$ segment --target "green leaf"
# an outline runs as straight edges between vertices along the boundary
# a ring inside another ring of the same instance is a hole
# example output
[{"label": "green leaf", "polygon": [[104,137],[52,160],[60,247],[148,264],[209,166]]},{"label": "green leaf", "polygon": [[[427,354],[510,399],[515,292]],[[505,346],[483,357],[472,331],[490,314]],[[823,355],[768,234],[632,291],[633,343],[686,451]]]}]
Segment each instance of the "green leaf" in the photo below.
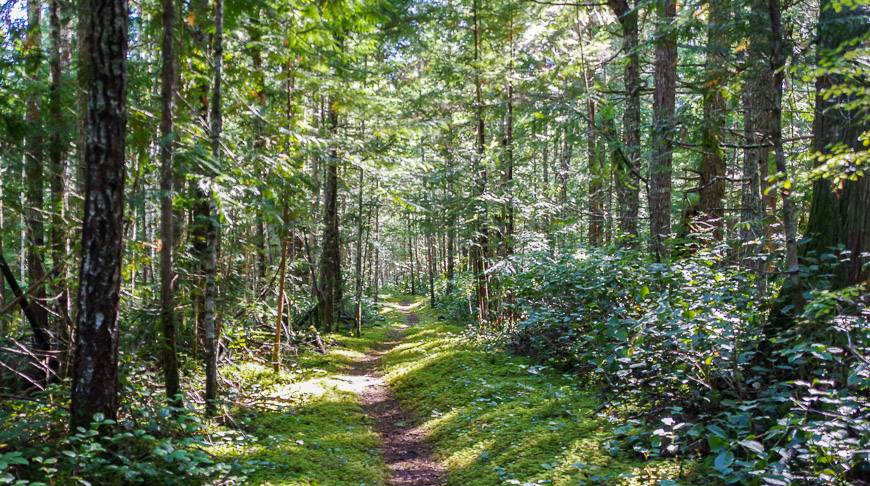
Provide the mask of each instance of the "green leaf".
[{"label": "green leaf", "polygon": [[723,472],[728,471],[735,458],[733,453],[727,450],[718,454],[714,461],[714,468],[718,471]]},{"label": "green leaf", "polygon": [[760,442],[752,440],[740,440],[739,444],[753,452],[760,455],[764,454],[765,450],[764,446]]}]

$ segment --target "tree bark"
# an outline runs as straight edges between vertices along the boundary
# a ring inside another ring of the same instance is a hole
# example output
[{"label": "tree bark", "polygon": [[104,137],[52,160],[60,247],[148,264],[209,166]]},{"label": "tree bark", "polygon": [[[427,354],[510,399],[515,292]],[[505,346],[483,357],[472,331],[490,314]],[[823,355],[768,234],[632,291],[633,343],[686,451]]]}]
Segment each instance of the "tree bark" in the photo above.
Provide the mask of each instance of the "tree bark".
[{"label": "tree bark", "polygon": [[359,167],[358,189],[357,196],[357,215],[358,219],[357,226],[357,234],[355,262],[355,322],[354,329],[356,337],[360,337],[362,332],[362,299],[363,275],[362,271],[363,257],[363,234],[364,230],[363,213],[363,199],[364,171],[362,167]]},{"label": "tree bark", "polygon": [[[217,368],[219,335],[216,323],[215,299],[217,294],[216,277],[217,254],[220,236],[220,223],[214,194],[208,190],[208,219],[206,239],[207,243],[207,258],[205,268],[204,311],[204,324],[206,356],[206,415],[211,416],[215,413],[218,394]],[[213,54],[214,52],[214,76],[211,106],[211,154],[216,166],[220,166],[221,151],[222,113],[222,78],[223,56],[223,0],[215,0],[215,25]]]},{"label": "tree bark", "polygon": [[650,185],[648,197],[649,201],[651,252],[658,261],[668,258],[669,252],[665,242],[671,231],[672,156],[673,149],[675,102],[677,47],[674,20],[676,16],[676,0],[658,0],[657,17],[657,38],[655,52],[655,80],[653,114],[652,151],[649,173]]},{"label": "tree bark", "polygon": [[[840,188],[832,188],[830,179],[819,179],[814,182],[810,213],[806,233],[811,240],[802,251],[819,255],[830,252],[832,247],[841,244],[848,253],[840,261],[835,274],[835,287],[844,287],[867,281],[870,276],[867,254],[870,250],[870,177],[865,175],[855,180],[844,181]],[[838,85],[860,85],[864,81],[833,72],[829,72],[817,77],[816,84],[815,113],[812,148],[814,152],[829,154],[834,144],[843,144],[849,149],[856,151],[866,150],[859,137],[870,129],[870,122],[862,112],[845,108],[843,104],[853,101],[855,95],[847,94],[825,97],[826,91]],[[845,58],[844,52],[835,52],[839,48],[850,51],[858,47],[846,44],[857,39],[865,38],[870,28],[866,22],[870,9],[865,5],[855,7],[841,6],[835,10],[833,0],[822,0],[818,28],[818,64],[823,65],[828,59]]]},{"label": "tree bark", "polygon": [[[252,76],[254,87],[254,104],[256,111],[252,117],[253,141],[255,171],[262,176],[264,175],[261,159],[265,145],[265,140],[263,136],[264,128],[264,118],[266,107],[265,76],[262,61],[262,34],[258,25],[253,25],[250,36],[251,40]],[[256,285],[260,277],[266,274],[267,239],[266,234],[266,227],[262,207],[258,206],[256,212],[256,234],[255,238],[256,248],[256,255],[254,273],[254,280]],[[256,13],[261,14],[262,10],[258,8]]]},{"label": "tree bark", "polygon": [[319,320],[320,324],[325,330],[332,331],[336,330],[340,311],[340,304],[339,297],[341,293],[338,287],[341,285],[339,275],[341,271],[338,213],[338,153],[337,148],[338,116],[336,103],[335,99],[331,99],[328,107],[329,128],[332,139],[327,162],[324,198],[322,248],[320,265]]},{"label": "tree bark", "polygon": [[[376,306],[379,300],[379,287],[381,275],[380,246],[380,205],[379,194],[376,201],[374,222],[375,228],[375,235],[373,244],[374,248],[374,260],[373,283],[373,299]],[[377,195],[379,192],[379,182],[376,182],[375,190]]]},{"label": "tree bark", "polygon": [[175,242],[174,233],[173,192],[174,119],[175,73],[175,0],[163,0],[162,4],[163,10],[162,14],[163,32],[162,43],[161,100],[162,108],[160,126],[160,198],[161,210],[160,231],[161,235],[160,258],[160,294],[162,341],[162,360],[166,393],[170,403],[177,407],[182,405],[177,355],[174,293],[173,284],[174,277],[173,256]]},{"label": "tree bark", "polygon": [[741,259],[744,265],[757,274],[759,289],[763,294],[766,290],[765,264],[760,254],[764,246],[761,242],[765,235],[765,209],[763,203],[763,192],[771,148],[772,119],[774,86],[770,60],[770,18],[765,0],[753,0],[750,4],[751,11],[749,26],[750,37],[747,55],[747,77],[744,89],[744,120],[745,144],[743,166],[743,187],[741,191]]},{"label": "tree bark", "polygon": [[705,68],[706,77],[703,92],[702,153],[700,168],[699,208],[704,226],[701,230],[708,230],[715,241],[723,239],[726,166],[724,154],[720,146],[726,115],[723,91],[728,74],[727,65],[727,55],[730,45],[728,38],[727,26],[730,21],[729,4],[724,0],[707,0],[708,11]]},{"label": "tree bark", "polygon": [[43,354],[48,353],[52,347],[51,339],[43,337],[48,334],[48,312],[45,306],[46,294],[44,279],[43,252],[45,246],[43,212],[44,199],[43,192],[44,187],[43,146],[44,142],[40,103],[40,90],[38,86],[39,71],[42,62],[41,25],[41,6],[39,0],[27,0],[27,28],[25,46],[26,74],[31,86],[28,94],[25,123],[27,130],[25,137],[26,223],[25,229],[27,248],[26,262],[28,282],[33,288],[29,289],[33,320],[33,343],[36,350]]},{"label": "tree bark", "polygon": [[455,210],[452,203],[455,199],[454,182],[454,174],[453,159],[445,146],[445,154],[448,165],[447,188],[448,205],[447,210],[447,250],[446,273],[446,293],[451,294],[454,288],[455,260],[455,256],[456,250],[455,245],[456,235]]},{"label": "tree bark", "polygon": [[279,275],[277,305],[277,314],[275,323],[273,348],[272,353],[274,372],[279,372],[281,368],[281,345],[282,341],[281,336],[284,314],[284,304],[288,245],[288,240],[289,232],[287,226],[289,223],[290,212],[285,197],[284,212],[284,225],[281,234],[281,254],[279,268]]},{"label": "tree bark", "polygon": [[62,375],[66,375],[68,370],[71,341],[70,295],[67,285],[67,271],[66,262],[68,239],[64,221],[66,210],[66,203],[67,126],[62,111],[62,76],[67,59],[63,52],[62,42],[61,5],[59,0],[51,0],[49,5],[50,11],[50,75],[51,81],[49,114],[51,126],[49,148],[49,158],[51,177],[51,227],[50,240],[52,263],[52,272],[55,282],[53,286],[56,299],[57,323],[55,327],[59,362]]},{"label": "tree bark", "polygon": [[795,209],[790,189],[782,183],[786,181],[791,182],[787,169],[782,137],[782,106],[784,75],[786,57],[782,27],[781,8],[779,0],[768,0],[768,10],[771,23],[771,38],[772,42],[771,51],[774,90],[773,95],[772,128],[772,143],[774,150],[777,174],[775,178],[781,182],[782,214],[783,225],[786,247],[786,259],[787,287],[791,288],[791,302],[797,313],[802,309],[804,302],[801,286],[800,273],[797,249]]},{"label": "tree bark", "polygon": [[416,285],[415,262],[415,253],[413,243],[413,238],[414,230],[412,222],[412,216],[409,212],[407,222],[408,236],[407,245],[409,262],[410,276],[410,287],[411,295],[416,295]]},{"label": "tree bark", "polygon": [[515,50],[514,41],[514,21],[513,12],[511,12],[509,26],[509,60],[506,91],[507,99],[504,147],[505,165],[503,172],[503,188],[506,200],[504,207],[503,224],[501,239],[501,256],[507,256],[513,254],[513,239],[515,220],[514,195],[513,190],[514,164],[514,126],[514,81],[513,83]]},{"label": "tree bark", "polygon": [[80,283],[78,295],[79,307],[70,409],[71,430],[74,434],[77,426],[87,427],[98,412],[108,419],[117,419],[119,300],[121,276],[124,198],[127,74],[126,61],[128,35],[128,9],[126,0],[87,0],[85,4],[86,40],[88,47],[83,65],[88,68],[88,106],[85,127],[85,193],[81,251]]},{"label": "tree bark", "polygon": [[435,309],[436,303],[436,297],[434,285],[435,273],[435,262],[433,252],[434,239],[432,236],[431,232],[427,232],[426,238],[427,250],[428,278],[428,282],[430,302],[430,307]]},{"label": "tree bark", "polygon": [[619,20],[623,36],[623,50],[627,58],[623,76],[626,96],[626,103],[623,115],[623,152],[624,156],[616,168],[616,189],[619,208],[618,223],[620,231],[626,238],[623,243],[632,244],[636,240],[638,232],[638,217],[640,182],[637,176],[640,170],[640,148],[641,139],[640,126],[641,102],[640,55],[638,49],[638,11],[632,8],[626,0],[608,0],[608,4]]},{"label": "tree bark", "polygon": [[487,178],[487,171],[485,163],[485,130],[484,107],[481,70],[481,29],[479,0],[473,0],[473,33],[474,69],[476,133],[476,153],[473,170],[475,178],[475,231],[472,255],[472,266],[475,277],[475,286],[478,308],[478,317],[481,323],[489,320],[488,283],[486,275],[489,239],[486,203],[482,200],[486,192]]}]

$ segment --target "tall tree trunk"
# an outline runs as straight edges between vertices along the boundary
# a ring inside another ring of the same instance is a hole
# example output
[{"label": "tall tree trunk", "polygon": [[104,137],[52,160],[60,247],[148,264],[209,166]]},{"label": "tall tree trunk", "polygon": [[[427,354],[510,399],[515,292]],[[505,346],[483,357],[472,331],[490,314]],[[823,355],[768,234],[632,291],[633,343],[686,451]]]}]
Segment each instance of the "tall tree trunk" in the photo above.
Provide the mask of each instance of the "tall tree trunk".
[{"label": "tall tree trunk", "polygon": [[456,233],[455,210],[452,203],[455,199],[454,180],[455,176],[454,171],[454,164],[453,160],[445,146],[445,154],[448,165],[447,188],[448,203],[447,212],[447,250],[446,273],[446,293],[451,294],[454,287],[455,260],[456,246],[455,248]]},{"label": "tall tree trunk", "polygon": [[703,94],[702,154],[700,168],[699,209],[706,229],[710,229],[714,240],[720,241],[723,237],[726,162],[720,144],[726,116],[723,91],[728,74],[727,65],[727,55],[730,45],[727,28],[730,21],[729,4],[724,0],[707,0],[708,9],[705,69],[706,77]]},{"label": "tall tree trunk", "polygon": [[[5,202],[4,181],[4,177],[0,177],[0,235],[5,234],[5,213],[6,207]],[[5,316],[0,316],[0,336],[6,336],[8,329],[8,322]],[[7,299],[6,286],[4,285],[0,285],[0,307],[4,307]],[[0,236],[0,260],[3,260],[3,264],[5,265],[5,260],[3,259],[4,251],[3,238]],[[0,147],[1,150],[6,147]],[[4,175],[1,171],[0,175]],[[10,269],[9,274],[12,275]],[[26,309],[25,305],[22,309]]]},{"label": "tall tree trunk", "polygon": [[174,123],[175,69],[175,0],[162,0],[163,11],[162,15],[163,29],[162,48],[161,99],[162,109],[160,125],[160,198],[161,210],[160,231],[161,235],[160,258],[160,267],[161,283],[160,288],[162,340],[162,360],[166,393],[171,403],[176,406],[182,406],[176,342],[175,307],[173,283],[174,278],[173,257],[174,246],[173,185]]},{"label": "tall tree trunk", "polygon": [[44,238],[43,207],[44,199],[43,148],[44,143],[40,104],[39,73],[42,61],[41,28],[41,5],[39,0],[27,0],[27,33],[25,45],[26,73],[30,86],[27,101],[25,124],[27,128],[25,140],[26,216],[25,230],[27,247],[26,263],[31,307],[34,318],[33,341],[36,351],[46,357],[40,359],[45,359],[52,346],[48,330],[48,312],[46,306],[46,293],[44,280],[43,253],[45,243]]},{"label": "tall tree trunk", "polygon": [[[211,417],[215,411],[218,392],[217,367],[219,338],[215,313],[217,255],[220,236],[219,214],[214,200],[215,196],[210,188],[208,195],[208,221],[206,238],[207,244],[207,259],[205,268],[204,311],[204,323],[206,358],[206,414]],[[222,126],[222,75],[223,53],[223,0],[215,0],[214,58],[214,76],[211,106],[211,154],[215,165],[220,167],[221,150],[220,150]]]},{"label": "tall tree trunk", "polygon": [[56,299],[55,308],[58,316],[56,330],[58,357],[62,375],[67,375],[71,345],[70,295],[67,285],[66,253],[68,245],[65,224],[66,202],[67,126],[62,111],[62,74],[68,58],[63,51],[62,42],[61,4],[59,0],[50,0],[50,9],[51,46],[50,55],[50,75],[51,79],[49,117],[51,126],[49,148],[49,157],[51,176],[51,229],[50,240],[52,260],[52,273],[55,279],[54,292]]},{"label": "tall tree trunk", "polygon": [[[262,64],[262,39],[261,26],[254,24],[251,29],[251,38],[252,76],[254,87],[254,104],[256,111],[252,118],[254,161],[255,172],[263,177],[263,166],[261,159],[264,155],[265,140],[263,136],[264,128],[264,118],[266,107],[265,74]],[[266,274],[267,238],[264,217],[262,207],[258,205],[256,212],[256,234],[255,238],[256,248],[256,255],[254,273],[255,285],[262,276]],[[261,9],[257,8],[257,20],[261,14]]]},{"label": "tall tree trunk", "polygon": [[428,272],[428,282],[430,302],[430,307],[435,309],[436,303],[436,297],[434,285],[435,268],[434,249],[434,238],[433,238],[430,230],[426,235],[427,256]]},{"label": "tall tree trunk", "polygon": [[[779,0],[768,0],[768,10],[771,23],[771,38],[772,42],[771,51],[773,77],[774,83],[772,121],[772,144],[774,149],[777,174],[776,179],[782,182],[791,181],[787,170],[783,144],[782,129],[782,105],[784,74],[786,56],[782,28],[781,6]],[[801,286],[797,247],[795,210],[789,186],[781,185],[782,211],[783,226],[786,246],[786,272],[788,276],[788,285],[791,289],[791,302],[797,312],[802,309],[804,302]]]},{"label": "tall tree trunk", "polygon": [[[373,284],[373,299],[376,306],[379,299],[379,287],[381,275],[380,248],[380,205],[379,194],[375,203],[375,236],[373,244],[374,248],[374,261]],[[376,182],[376,195],[379,191],[379,182]]]},{"label": "tall tree trunk", "polygon": [[357,337],[361,336],[362,328],[362,299],[363,275],[362,271],[363,257],[363,234],[364,230],[363,213],[363,200],[364,170],[360,165],[359,170],[357,201],[357,215],[358,219],[357,226],[357,235],[355,262],[355,323],[354,330]]},{"label": "tall tree trunk", "polygon": [[284,306],[288,245],[288,239],[290,235],[288,228],[290,216],[289,206],[286,201],[285,197],[283,216],[284,216],[281,234],[281,254],[279,268],[279,275],[277,305],[277,312],[274,331],[274,338],[272,354],[274,372],[279,372],[281,368],[281,345],[282,341],[281,336],[284,314]]},{"label": "tall tree trunk", "polygon": [[416,295],[416,285],[415,262],[415,253],[413,243],[413,238],[414,230],[412,222],[412,216],[409,212],[408,217],[408,237],[407,244],[410,273],[410,289],[412,295]]},{"label": "tall tree trunk", "polygon": [[[830,252],[832,247],[843,245],[848,253],[839,263],[835,276],[835,287],[844,287],[867,281],[870,276],[867,254],[870,250],[870,178],[866,174],[858,179],[844,181],[839,188],[833,188],[829,179],[819,179],[814,182],[810,213],[806,233],[812,239],[802,251],[819,255]],[[815,152],[829,154],[833,145],[842,144],[854,151],[866,150],[859,137],[870,129],[870,123],[864,113],[858,110],[844,108],[844,104],[854,101],[856,95],[848,94],[826,96],[827,90],[842,85],[859,86],[867,81],[834,72],[827,72],[817,78],[812,148]],[[868,32],[867,20],[870,9],[865,5],[851,7],[840,5],[832,0],[822,0],[818,27],[818,64],[823,65],[833,59],[848,59],[846,54],[861,46],[854,40],[865,38]],[[835,52],[839,47],[845,51]],[[860,62],[854,59],[850,64]]]},{"label": "tall tree trunk", "polygon": [[339,290],[341,283],[339,275],[341,271],[338,213],[338,155],[336,138],[338,134],[338,113],[335,99],[330,99],[328,111],[330,136],[332,137],[326,169],[325,191],[324,196],[322,250],[320,265],[320,287],[319,318],[321,326],[328,331],[336,330],[340,311]]},{"label": "tall tree trunk", "polygon": [[510,15],[509,30],[509,61],[506,92],[507,99],[504,147],[505,166],[503,170],[503,184],[506,200],[502,217],[504,224],[501,241],[501,255],[506,256],[513,253],[513,239],[515,220],[513,181],[514,174],[514,136],[513,132],[514,120],[514,81],[513,83],[515,50],[514,41],[514,18],[512,10]]},{"label": "tall tree trunk", "polygon": [[753,0],[750,4],[751,10],[749,30],[750,36],[747,57],[747,77],[744,89],[744,121],[745,143],[743,167],[743,187],[741,193],[741,259],[746,267],[753,270],[758,275],[758,288],[763,294],[766,290],[766,282],[764,262],[760,255],[763,248],[761,241],[765,235],[764,226],[765,213],[762,193],[766,177],[771,145],[772,119],[774,89],[770,58],[770,18],[765,0]]},{"label": "tall tree trunk", "polygon": [[677,49],[677,37],[674,22],[676,15],[676,0],[658,0],[657,9],[657,36],[655,52],[655,80],[653,114],[652,153],[649,172],[650,186],[649,191],[650,233],[651,241],[650,250],[657,260],[667,259],[669,253],[665,241],[671,231],[672,156],[673,152],[675,101]]},{"label": "tall tree trunk", "polygon": [[[840,288],[863,283],[865,294],[870,273],[867,256],[870,249],[870,178],[865,175],[855,180],[847,180],[833,188],[831,179],[821,178],[813,182],[810,212],[805,235],[808,239],[799,250],[801,254],[816,258],[826,253],[835,253],[841,244],[847,252],[838,258],[839,262],[834,274],[833,287]],[[823,164],[825,156],[830,156],[833,148],[860,151],[865,150],[859,137],[870,129],[870,123],[861,111],[847,109],[844,105],[855,101],[855,95],[848,93],[831,96],[828,90],[834,87],[846,85],[856,86],[867,81],[845,74],[848,70],[822,72],[816,79],[812,150],[816,153],[825,155],[816,163]],[[856,39],[866,38],[868,27],[866,21],[870,12],[867,6],[839,6],[832,0],[822,0],[818,25],[817,65],[830,66],[834,60],[854,59],[848,62],[853,70],[858,57],[851,57],[849,52],[862,46]],[[801,307],[804,283],[791,270],[797,255],[789,255],[787,247],[787,268],[789,275],[770,314],[765,331],[766,336],[775,337],[780,331],[793,325],[794,317]],[[768,9],[772,21],[774,38],[774,67],[783,61],[781,20],[778,2],[769,0]],[[784,197],[783,210],[789,204]],[[776,84],[782,80],[777,75]]]},{"label": "tall tree trunk", "polygon": [[127,72],[126,68],[128,13],[127,0],[87,0],[85,4],[86,40],[88,47],[83,65],[88,68],[88,107],[85,128],[85,196],[81,248],[82,254],[78,298],[79,304],[70,409],[71,431],[80,426],[88,427],[95,414],[100,413],[107,419],[117,419],[119,306],[123,237]]},{"label": "tall tree trunk", "polygon": [[487,266],[489,240],[488,219],[486,204],[483,198],[486,192],[487,178],[487,172],[485,162],[485,130],[484,107],[481,70],[481,29],[479,0],[473,0],[473,33],[474,69],[476,132],[476,155],[474,159],[475,193],[475,232],[472,255],[472,266],[475,277],[475,286],[478,308],[478,317],[481,322],[486,322],[489,318],[488,283],[486,274]]},{"label": "tall tree trunk", "polygon": [[626,95],[626,103],[623,115],[623,155],[616,169],[616,186],[619,209],[618,222],[619,229],[623,236],[629,237],[626,242],[630,243],[635,241],[638,233],[637,221],[639,204],[640,181],[637,175],[640,170],[640,145],[641,141],[640,126],[641,102],[640,55],[638,49],[638,11],[632,8],[626,0],[608,0],[611,9],[619,20],[622,29],[623,41],[622,48],[628,60],[624,69],[624,87]]},{"label": "tall tree trunk", "polygon": [[[201,186],[192,180],[188,189],[192,200],[191,215],[188,233],[191,244],[191,252],[194,257],[191,282],[189,284],[193,310],[193,355],[197,354],[200,343],[204,343],[205,315],[204,309],[205,271],[207,256],[207,235],[209,222],[208,209],[208,196]],[[191,89],[191,97],[194,101],[192,108],[192,117],[205,133],[210,132],[209,119],[210,80],[208,71],[209,33],[213,29],[209,23],[210,15],[208,0],[190,0],[190,14],[193,18],[192,45],[193,70],[195,74]],[[173,160],[173,187],[176,192],[184,190],[186,175],[191,171],[200,176],[204,176],[204,171],[196,169],[186,164],[182,165],[178,160]],[[173,208],[173,235],[176,243],[181,239],[184,217],[184,208]],[[202,141],[197,139],[196,144],[201,147]]]},{"label": "tall tree trunk", "polygon": [[[591,85],[595,75],[593,70],[587,67],[584,71],[584,86],[587,98],[587,156],[589,172],[588,204],[589,208],[589,219],[588,236],[589,244],[593,246],[601,246],[603,239],[604,219],[603,164],[598,155],[596,140],[597,128],[595,127],[596,109],[595,101],[592,94]],[[585,57],[581,38],[581,57],[584,65],[588,67],[588,62]]]}]

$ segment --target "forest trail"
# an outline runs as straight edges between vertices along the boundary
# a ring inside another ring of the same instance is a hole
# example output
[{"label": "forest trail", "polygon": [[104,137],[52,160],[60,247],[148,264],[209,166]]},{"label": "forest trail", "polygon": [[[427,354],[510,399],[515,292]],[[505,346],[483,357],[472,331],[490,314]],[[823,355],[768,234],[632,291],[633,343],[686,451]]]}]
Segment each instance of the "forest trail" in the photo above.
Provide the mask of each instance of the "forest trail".
[{"label": "forest trail", "polygon": [[388,484],[396,486],[414,485],[425,486],[433,486],[443,484],[443,468],[434,457],[431,450],[425,442],[425,432],[418,426],[414,426],[412,416],[404,410],[393,394],[380,368],[380,358],[399,344],[406,330],[418,322],[412,302],[406,299],[395,308],[405,315],[405,324],[391,330],[386,341],[381,342],[368,352],[365,357],[354,362],[352,366],[352,376],[347,381],[350,387],[340,387],[358,394],[360,406],[374,423],[374,428],[382,439],[381,452],[389,471],[389,479]]}]

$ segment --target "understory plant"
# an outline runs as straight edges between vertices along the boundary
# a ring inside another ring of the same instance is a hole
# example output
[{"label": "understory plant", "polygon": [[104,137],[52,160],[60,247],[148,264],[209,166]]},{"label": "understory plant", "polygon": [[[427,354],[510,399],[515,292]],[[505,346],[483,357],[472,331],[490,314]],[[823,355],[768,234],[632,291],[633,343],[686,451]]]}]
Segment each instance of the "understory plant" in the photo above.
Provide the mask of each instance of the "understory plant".
[{"label": "understory plant", "polygon": [[870,340],[866,287],[833,290],[826,276],[830,275],[829,257],[805,258],[802,270],[805,305],[798,311],[787,328],[771,329],[755,275],[731,263],[717,251],[700,252],[668,264],[651,262],[637,250],[586,250],[558,257],[543,253],[515,257],[510,267],[516,271],[492,275],[505,288],[511,288],[510,310],[515,322],[505,321],[501,341],[518,353],[530,355],[555,367],[572,370],[579,379],[600,390],[610,413],[622,424],[614,431],[619,447],[644,457],[683,455],[703,457],[708,475],[728,484],[774,484],[846,482],[867,477],[870,434],[870,407],[868,403]]}]

